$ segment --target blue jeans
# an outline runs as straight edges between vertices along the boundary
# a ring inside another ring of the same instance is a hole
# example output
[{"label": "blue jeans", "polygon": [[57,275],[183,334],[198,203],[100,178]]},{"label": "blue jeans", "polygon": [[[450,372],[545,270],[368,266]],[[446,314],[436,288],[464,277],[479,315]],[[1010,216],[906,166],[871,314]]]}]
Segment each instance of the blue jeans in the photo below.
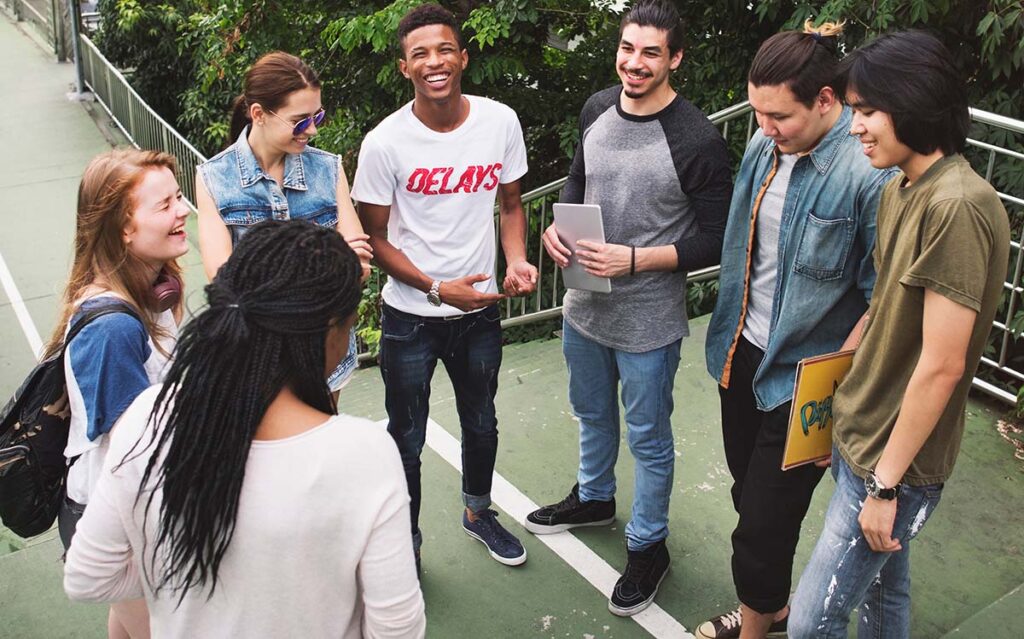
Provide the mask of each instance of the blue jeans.
[{"label": "blue jeans", "polygon": [[614,470],[619,448],[619,404],[618,389],[620,382],[627,429],[627,441],[635,460],[635,487],[631,519],[625,530],[628,550],[640,550],[666,538],[668,534],[668,510],[674,471],[674,444],[670,418],[673,410],[672,388],[680,357],[681,338],[661,348],[641,353],[632,353],[606,347],[583,336],[563,320],[563,350],[569,372],[569,400],[580,427],[580,462],[578,476],[580,498],[585,501],[609,501],[617,492]]},{"label": "blue jeans", "polygon": [[388,430],[398,446],[405,472],[411,501],[410,506],[414,544],[418,549],[422,538],[418,526],[421,498],[420,456],[425,443],[431,381],[438,359],[443,362],[453,386],[462,434],[463,501],[470,510],[479,512],[491,506],[490,493],[497,448],[498,431],[494,401],[502,355],[500,315],[497,305],[453,319],[416,316],[384,305],[382,315],[381,372],[385,385],[385,403],[389,418]]},{"label": "blue jeans", "polygon": [[942,484],[927,486],[901,486],[897,499],[897,509],[892,536],[901,542],[902,550],[891,553],[872,552],[862,532],[858,518],[863,503],[867,498],[862,479],[856,476],[838,453],[834,452],[832,458],[836,488],[828,508],[823,531],[801,578],[794,597],[788,627],[789,636],[794,639],[846,638],[851,611],[859,605],[858,637],[881,639],[910,637],[910,542],[919,532],[936,507],[941,496]]},{"label": "blue jeans", "polygon": [[327,382],[329,387],[332,392],[338,391],[347,384],[353,374],[358,367],[357,338],[354,327],[350,332],[349,339],[349,346],[346,355],[332,373],[328,377]]}]

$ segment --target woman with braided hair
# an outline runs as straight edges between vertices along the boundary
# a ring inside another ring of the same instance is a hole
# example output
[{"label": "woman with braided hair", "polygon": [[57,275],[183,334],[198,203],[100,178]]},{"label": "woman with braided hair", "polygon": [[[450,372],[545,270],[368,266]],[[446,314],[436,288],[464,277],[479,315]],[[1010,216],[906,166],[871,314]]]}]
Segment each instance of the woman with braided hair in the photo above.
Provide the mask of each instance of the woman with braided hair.
[{"label": "woman with braided hair", "polygon": [[65,568],[65,590],[72,599],[100,601],[146,596],[154,636],[418,637],[424,635],[425,617],[412,554],[407,487],[397,450],[385,430],[365,420],[337,415],[325,377],[345,355],[360,296],[360,261],[337,232],[307,223],[268,221],[251,228],[206,290],[210,306],[183,328],[173,364],[163,385],[149,389],[129,408],[111,445],[110,460],[116,460],[97,484],[96,497],[81,522]]}]

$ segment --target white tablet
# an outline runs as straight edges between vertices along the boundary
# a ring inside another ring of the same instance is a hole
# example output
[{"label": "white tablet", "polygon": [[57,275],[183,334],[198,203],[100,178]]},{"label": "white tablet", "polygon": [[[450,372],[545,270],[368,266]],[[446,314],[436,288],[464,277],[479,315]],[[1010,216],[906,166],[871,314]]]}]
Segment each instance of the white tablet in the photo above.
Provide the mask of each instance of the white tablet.
[{"label": "white tablet", "polygon": [[[591,204],[579,204],[555,203],[553,207],[555,225],[560,241],[575,254],[578,240],[586,240],[605,244],[605,237],[600,206]],[[585,268],[577,262],[574,256],[569,259],[569,265],[561,270],[565,287],[603,293],[611,293],[610,278],[596,276],[586,272]]]}]

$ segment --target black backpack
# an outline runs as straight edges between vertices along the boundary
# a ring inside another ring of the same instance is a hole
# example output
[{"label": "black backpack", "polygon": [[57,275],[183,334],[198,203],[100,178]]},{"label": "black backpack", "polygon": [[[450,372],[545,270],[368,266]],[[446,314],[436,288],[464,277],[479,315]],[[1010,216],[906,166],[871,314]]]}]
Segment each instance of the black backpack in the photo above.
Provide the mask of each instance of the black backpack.
[{"label": "black backpack", "polygon": [[59,352],[37,365],[0,413],[0,522],[16,534],[25,538],[43,533],[53,525],[65,493],[64,486],[68,464],[63,456],[68,440],[71,415],[65,377],[64,358],[67,345],[89,323],[101,316],[113,313],[125,313],[142,322],[135,310],[126,303],[118,300],[86,311],[71,327]]}]

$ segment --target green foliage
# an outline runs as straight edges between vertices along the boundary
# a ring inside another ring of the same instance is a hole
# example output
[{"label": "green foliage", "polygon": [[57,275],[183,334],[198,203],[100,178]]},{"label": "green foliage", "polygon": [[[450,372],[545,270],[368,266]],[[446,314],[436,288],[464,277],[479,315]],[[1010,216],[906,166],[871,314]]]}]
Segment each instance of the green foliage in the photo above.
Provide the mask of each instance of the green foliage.
[{"label": "green foliage", "polygon": [[[106,55],[129,73],[134,87],[151,105],[207,154],[226,145],[229,103],[240,91],[243,72],[259,55],[279,48],[299,55],[321,74],[324,102],[330,116],[317,141],[319,147],[341,154],[351,177],[361,140],[381,119],[412,98],[410,83],[396,69],[400,51],[394,38],[400,16],[424,0],[329,0],[313,3],[296,0],[100,0],[103,25],[96,40]],[[780,29],[799,28],[805,21],[846,20],[844,48],[848,51],[879,34],[893,29],[924,28],[933,31],[949,46],[966,80],[972,106],[1024,120],[1024,0],[823,0],[719,0],[715,2],[681,2],[676,2],[687,30],[684,61],[671,81],[690,101],[710,113],[746,99],[745,75],[750,61],[762,41]],[[462,21],[470,62],[462,83],[465,92],[489,96],[514,108],[523,124],[531,170],[524,180],[524,192],[564,176],[579,137],[578,115],[588,95],[617,82],[614,64],[619,22],[612,0],[440,0]],[[993,166],[992,180],[999,192],[1024,195],[1024,161],[1000,158]],[[369,344],[380,338],[376,322],[377,285],[369,286],[361,308],[361,337]],[[717,282],[691,285],[687,300],[692,317],[711,311],[717,292]],[[1017,347],[1024,324],[1024,311],[1018,303],[1008,321],[1014,336],[1007,358],[1018,370],[1024,369],[1024,341]],[[1024,149],[1024,136],[977,125],[972,138],[1015,149]],[[745,140],[743,131],[732,131],[728,140],[737,166]],[[967,156],[983,175],[988,168],[988,153],[972,150]],[[1024,227],[1024,211],[1015,206],[1009,208],[1016,238]],[[994,383],[1016,389],[1020,382],[986,372]],[[1001,334],[995,332],[988,354],[999,357]],[[536,262],[539,248],[531,246],[529,257]],[[1007,299],[999,317],[1011,311]]]}]

